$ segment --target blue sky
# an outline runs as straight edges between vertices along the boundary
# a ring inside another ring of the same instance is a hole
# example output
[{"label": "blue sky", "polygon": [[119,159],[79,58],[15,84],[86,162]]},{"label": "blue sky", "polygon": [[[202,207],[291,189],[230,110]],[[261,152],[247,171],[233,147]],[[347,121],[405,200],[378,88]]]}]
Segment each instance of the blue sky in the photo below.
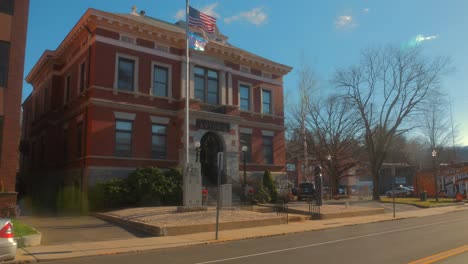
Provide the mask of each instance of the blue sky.
[{"label": "blue sky", "polygon": [[[428,56],[451,56],[456,71],[444,80],[443,87],[450,96],[455,123],[460,126],[462,139],[460,143],[468,145],[468,17],[465,12],[468,8],[468,1],[464,0],[441,1],[437,0],[329,0],[325,1],[293,0],[286,1],[272,0],[190,0],[192,6],[217,17],[220,31],[229,37],[229,41],[234,45],[278,62],[297,68],[304,61],[319,74],[320,86],[326,89],[332,89],[328,82],[337,68],[345,67],[357,62],[361,49],[389,44],[401,45],[417,38]],[[171,22],[176,22],[181,10],[185,7],[185,0],[31,0],[30,7],[25,72],[26,76],[45,49],[55,49],[78,20],[89,7],[111,12],[127,13],[131,11],[131,6],[136,5],[139,10],[145,10],[147,15]],[[297,74],[294,69],[285,79],[285,93],[294,94],[297,86]],[[31,93],[31,86],[25,83],[23,99]]]}]

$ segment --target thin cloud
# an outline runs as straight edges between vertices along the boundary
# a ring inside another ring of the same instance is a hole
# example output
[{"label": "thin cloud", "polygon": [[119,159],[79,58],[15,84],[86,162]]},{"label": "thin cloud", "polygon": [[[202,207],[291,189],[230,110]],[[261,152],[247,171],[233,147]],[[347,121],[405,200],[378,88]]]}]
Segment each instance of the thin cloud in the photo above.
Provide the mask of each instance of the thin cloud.
[{"label": "thin cloud", "polygon": [[232,16],[224,19],[225,24],[229,24],[233,22],[238,21],[244,20],[252,24],[259,26],[266,23],[268,18],[268,16],[263,10],[263,8],[259,7],[255,8],[254,8],[249,11],[242,12],[237,15]]},{"label": "thin cloud", "polygon": [[438,38],[438,35],[425,36],[421,34],[418,35],[414,37],[409,41],[405,44],[403,45],[406,47],[414,47],[422,44],[423,42],[430,41],[434,40]]},{"label": "thin cloud", "polygon": [[420,43],[426,41],[434,40],[438,38],[438,35],[426,36],[422,35],[418,35],[415,37],[415,41],[418,43]]},{"label": "thin cloud", "polygon": [[366,14],[370,12],[370,8],[365,8],[364,7],[363,12]]},{"label": "thin cloud", "polygon": [[357,26],[352,16],[338,16],[335,20],[334,24],[337,29],[341,29],[350,28]]},{"label": "thin cloud", "polygon": [[175,16],[175,17],[177,20],[181,20],[185,19],[186,11],[185,9],[181,9],[179,10],[178,10]]},{"label": "thin cloud", "polygon": [[[218,5],[218,3],[214,3],[201,8],[195,8],[202,12],[208,15],[212,16],[216,18],[220,18],[220,16],[215,10],[215,9]],[[185,9],[179,9],[176,13],[174,17],[179,20],[185,19],[186,11]]]}]

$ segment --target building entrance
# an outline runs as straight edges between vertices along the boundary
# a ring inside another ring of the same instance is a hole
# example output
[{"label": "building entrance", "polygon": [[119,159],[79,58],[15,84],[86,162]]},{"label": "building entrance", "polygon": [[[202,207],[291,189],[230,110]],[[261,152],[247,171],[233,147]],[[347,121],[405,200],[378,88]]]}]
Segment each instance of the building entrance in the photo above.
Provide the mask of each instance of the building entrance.
[{"label": "building entrance", "polygon": [[223,151],[223,142],[221,138],[216,133],[212,132],[208,132],[202,137],[201,142],[200,159],[201,166],[202,180],[203,186],[217,186],[217,153]]}]

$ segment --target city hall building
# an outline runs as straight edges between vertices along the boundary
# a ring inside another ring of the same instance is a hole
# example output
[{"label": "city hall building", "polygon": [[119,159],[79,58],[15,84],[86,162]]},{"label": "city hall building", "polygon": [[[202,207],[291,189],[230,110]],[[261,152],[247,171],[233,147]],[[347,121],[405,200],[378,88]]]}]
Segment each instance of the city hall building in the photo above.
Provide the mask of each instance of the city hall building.
[{"label": "city hall building", "polygon": [[21,103],[26,40],[29,6],[29,0],[0,0],[0,210],[7,208],[14,208],[16,204],[17,193],[15,191],[16,176],[18,171],[18,159],[19,153],[18,148],[20,140],[20,131]]},{"label": "city hall building", "polygon": [[[217,185],[217,152],[224,152],[224,170],[223,183],[238,184],[244,172],[242,146],[247,146],[246,157],[246,169],[248,177],[260,175],[267,169],[276,174],[284,174],[285,156],[285,138],[283,92],[283,78],[292,68],[261,57],[229,44],[228,39],[217,30],[214,34],[205,35],[209,40],[204,52],[190,50],[189,77],[189,125],[189,142],[185,141],[186,59],[186,41],[185,22],[168,23],[134,11],[129,14],[118,14],[89,9],[75,25],[56,50],[46,50],[25,80],[33,86],[33,92],[23,104],[23,144],[28,147],[23,158],[25,181],[58,188],[71,184],[86,192],[87,187],[105,179],[126,177],[138,167],[155,166],[161,168],[185,166],[185,148],[188,143],[191,160],[200,159],[204,187]],[[197,142],[202,143],[199,150],[194,146]]]}]

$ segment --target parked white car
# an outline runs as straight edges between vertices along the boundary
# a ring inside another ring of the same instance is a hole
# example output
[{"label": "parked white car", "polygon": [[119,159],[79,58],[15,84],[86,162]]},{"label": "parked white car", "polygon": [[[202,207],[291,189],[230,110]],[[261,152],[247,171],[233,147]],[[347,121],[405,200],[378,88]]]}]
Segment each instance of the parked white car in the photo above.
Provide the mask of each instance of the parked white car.
[{"label": "parked white car", "polygon": [[0,220],[0,261],[5,261],[14,259],[16,255],[17,243],[14,237],[13,229],[13,225],[10,219],[3,218],[1,219]]},{"label": "parked white car", "polygon": [[395,197],[404,197],[411,196],[413,195],[413,191],[410,189],[406,187],[401,187],[395,187],[395,190],[393,190],[393,189],[386,192],[386,196],[389,197],[393,197],[395,194]]}]

